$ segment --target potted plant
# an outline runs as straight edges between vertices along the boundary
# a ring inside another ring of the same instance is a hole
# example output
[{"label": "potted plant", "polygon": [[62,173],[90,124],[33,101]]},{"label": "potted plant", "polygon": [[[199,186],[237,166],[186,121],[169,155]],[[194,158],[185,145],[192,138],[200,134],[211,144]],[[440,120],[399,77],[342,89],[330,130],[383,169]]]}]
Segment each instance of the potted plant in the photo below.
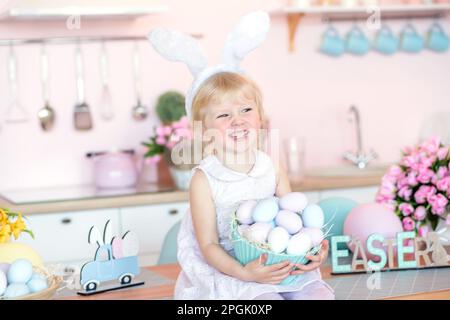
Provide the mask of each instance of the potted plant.
[{"label": "potted plant", "polygon": [[450,238],[448,238],[448,230],[450,226],[450,207],[449,203],[450,193],[450,147],[441,143],[439,138],[433,137],[419,145],[412,147],[407,147],[402,150],[403,156],[399,163],[390,167],[387,173],[383,176],[381,185],[376,196],[376,201],[390,207],[401,218],[404,231],[413,231],[424,237],[429,231],[436,231],[447,245],[450,244]]},{"label": "potted plant", "polygon": [[34,236],[31,230],[27,229],[24,219],[21,213],[13,212],[5,208],[0,208],[0,263],[11,263],[17,259],[25,258],[31,261],[34,266],[43,267],[43,262],[39,255],[29,246],[19,242],[14,242],[11,240],[18,240],[22,233],[28,233],[34,240]]},{"label": "potted plant", "polygon": [[172,177],[177,187],[184,190],[188,188],[190,180],[190,172],[193,166],[191,163],[184,163],[180,164],[173,160],[172,153],[173,148],[179,144],[185,143],[189,144],[192,139],[192,132],[189,121],[186,115],[185,108],[185,99],[183,95],[174,91],[168,91],[159,97],[156,107],[156,112],[162,124],[154,128],[153,135],[146,141],[142,143],[146,148],[145,158],[147,163],[156,163],[163,159],[169,164],[169,169]]}]

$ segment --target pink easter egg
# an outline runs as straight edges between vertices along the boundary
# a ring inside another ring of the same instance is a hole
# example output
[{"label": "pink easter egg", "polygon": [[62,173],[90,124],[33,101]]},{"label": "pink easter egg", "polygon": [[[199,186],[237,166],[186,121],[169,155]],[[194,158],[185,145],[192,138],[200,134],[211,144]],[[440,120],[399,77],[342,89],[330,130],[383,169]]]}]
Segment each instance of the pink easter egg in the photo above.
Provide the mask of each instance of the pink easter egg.
[{"label": "pink easter egg", "polygon": [[[403,231],[402,223],[397,215],[392,210],[381,204],[375,203],[369,203],[356,206],[349,213],[344,223],[343,234],[360,239],[366,254],[367,258],[375,261],[379,261],[379,257],[368,253],[366,243],[367,238],[372,234],[380,234],[386,239],[395,238],[397,233]],[[381,244],[375,241],[372,246],[379,248],[382,248]],[[353,252],[354,246],[352,245],[348,245],[349,249]],[[361,258],[361,254],[357,255]]]}]

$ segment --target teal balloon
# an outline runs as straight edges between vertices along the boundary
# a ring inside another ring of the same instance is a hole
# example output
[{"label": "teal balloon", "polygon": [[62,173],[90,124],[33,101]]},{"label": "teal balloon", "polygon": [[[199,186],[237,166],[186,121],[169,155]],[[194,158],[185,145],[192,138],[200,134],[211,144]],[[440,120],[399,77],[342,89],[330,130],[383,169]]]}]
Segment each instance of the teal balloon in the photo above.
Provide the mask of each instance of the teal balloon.
[{"label": "teal balloon", "polygon": [[[331,197],[319,201],[318,205],[321,207],[324,213],[325,221],[326,226],[327,224],[326,231],[332,224],[332,227],[326,239],[330,241],[332,236],[337,236],[343,234],[343,230],[344,222],[347,216],[352,209],[358,205],[358,203],[348,198],[342,197]],[[340,244],[339,249],[346,248],[345,244]]]}]

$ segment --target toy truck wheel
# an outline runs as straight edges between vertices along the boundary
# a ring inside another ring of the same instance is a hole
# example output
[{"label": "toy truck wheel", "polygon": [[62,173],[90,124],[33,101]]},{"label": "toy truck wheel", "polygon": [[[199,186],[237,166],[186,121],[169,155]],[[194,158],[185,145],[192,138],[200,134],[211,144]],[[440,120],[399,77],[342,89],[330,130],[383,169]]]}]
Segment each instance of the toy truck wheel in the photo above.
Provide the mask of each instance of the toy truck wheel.
[{"label": "toy truck wheel", "polygon": [[91,291],[96,290],[98,285],[97,282],[93,281],[91,281],[89,282],[84,285],[84,289],[87,291]]},{"label": "toy truck wheel", "polygon": [[133,277],[133,275],[129,274],[125,274],[120,276],[119,280],[121,284],[129,284],[131,281]]}]

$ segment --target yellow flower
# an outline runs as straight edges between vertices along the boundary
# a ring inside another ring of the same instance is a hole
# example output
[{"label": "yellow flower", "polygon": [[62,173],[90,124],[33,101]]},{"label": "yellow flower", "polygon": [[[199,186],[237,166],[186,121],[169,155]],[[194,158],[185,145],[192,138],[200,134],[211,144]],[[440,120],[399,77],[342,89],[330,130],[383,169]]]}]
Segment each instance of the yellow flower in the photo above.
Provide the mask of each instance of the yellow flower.
[{"label": "yellow flower", "polygon": [[11,226],[8,224],[0,224],[0,243],[5,243],[9,242],[10,237],[11,233]]},{"label": "yellow flower", "polygon": [[8,216],[5,210],[1,208],[0,209],[0,225],[4,225],[4,224],[8,223]]},{"label": "yellow flower", "polygon": [[23,219],[21,214],[19,214],[17,220],[13,223],[11,225],[12,230],[12,234],[13,234],[15,239],[17,240],[20,234],[26,227]]}]

